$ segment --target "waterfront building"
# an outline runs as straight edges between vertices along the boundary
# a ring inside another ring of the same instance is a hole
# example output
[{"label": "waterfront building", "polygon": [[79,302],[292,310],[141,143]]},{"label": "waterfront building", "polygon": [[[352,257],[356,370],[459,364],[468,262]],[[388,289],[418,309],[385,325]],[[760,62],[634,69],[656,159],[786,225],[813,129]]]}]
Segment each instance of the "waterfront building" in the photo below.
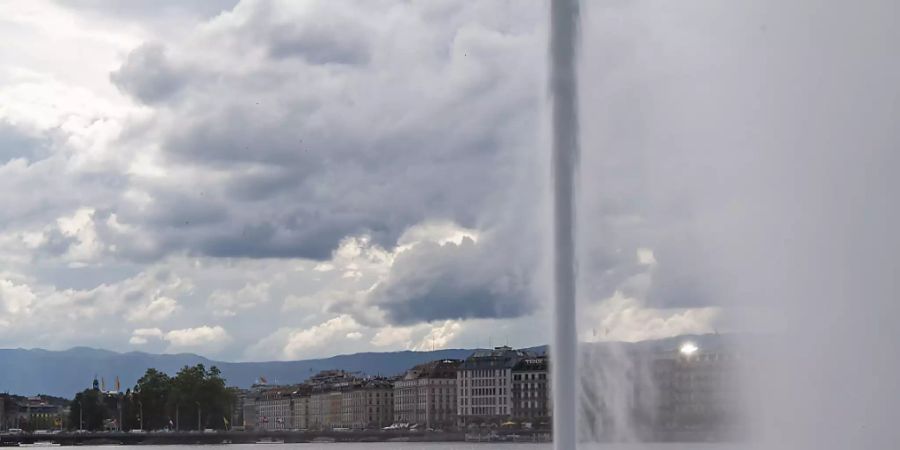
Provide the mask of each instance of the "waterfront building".
[{"label": "waterfront building", "polygon": [[318,373],[308,380],[310,388],[310,396],[308,404],[308,413],[307,424],[309,429],[318,430],[327,430],[343,427],[343,409],[342,392],[356,377],[355,375],[344,371],[331,370]]},{"label": "waterfront building", "polygon": [[519,361],[532,355],[520,350],[514,350],[506,345],[489,350],[479,350],[475,352],[460,365],[457,374],[457,403],[458,425],[463,428],[485,424],[500,425],[512,416],[512,369]]},{"label": "waterfront building", "polygon": [[393,385],[389,380],[382,378],[357,380],[345,388],[342,392],[342,427],[353,429],[379,429],[389,425],[393,422]]},{"label": "waterfront building", "polygon": [[7,394],[0,394],[0,431],[19,428],[28,431],[61,429],[65,426],[66,418],[66,408],[60,400],[44,396],[24,397]]},{"label": "waterfront building", "polygon": [[228,429],[236,431],[240,431],[244,430],[244,406],[248,396],[248,390],[235,387],[229,387],[228,389],[231,394],[234,401],[231,405],[230,417],[227,426]]},{"label": "waterfront building", "polygon": [[310,427],[310,409],[311,391],[308,385],[301,385],[292,395],[292,425],[294,429],[301,430],[308,430]]},{"label": "waterfront building", "polygon": [[405,375],[394,382],[394,422],[399,424],[420,425],[426,428],[448,428],[456,426],[457,416],[457,370],[462,362],[461,360],[446,359],[434,361],[416,366],[407,371]]},{"label": "waterfront building", "polygon": [[258,426],[258,410],[256,400],[256,396],[249,393],[246,394],[242,403],[242,425],[245,430],[256,430]]},{"label": "waterfront building", "polygon": [[699,348],[692,344],[684,344],[678,349],[662,353],[657,356],[654,366],[654,376],[659,395],[656,428],[665,432],[694,432],[727,433],[735,429],[740,423],[740,396],[738,378],[739,366],[742,362],[740,356],[731,349],[713,348]]},{"label": "waterfront building", "polygon": [[521,359],[512,369],[512,417],[522,423],[549,423],[549,418],[551,414],[549,368],[547,356],[543,355]]},{"label": "waterfront building", "polygon": [[258,413],[258,429],[270,431],[277,430],[288,430],[292,428],[292,417],[293,413],[292,402],[292,390],[289,388],[276,388],[266,390],[261,392],[256,401]]}]

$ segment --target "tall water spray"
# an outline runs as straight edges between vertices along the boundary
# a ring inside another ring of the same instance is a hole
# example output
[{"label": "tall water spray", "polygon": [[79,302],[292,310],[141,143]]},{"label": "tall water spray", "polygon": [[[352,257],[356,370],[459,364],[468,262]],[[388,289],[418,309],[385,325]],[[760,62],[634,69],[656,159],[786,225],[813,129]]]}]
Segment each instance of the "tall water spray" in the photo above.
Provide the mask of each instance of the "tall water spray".
[{"label": "tall water spray", "polygon": [[552,98],[552,161],[554,196],[554,250],[555,304],[554,337],[552,352],[553,375],[552,379],[554,448],[558,450],[575,450],[577,439],[577,349],[575,277],[574,206],[575,179],[579,150],[577,98],[576,50],[579,27],[578,0],[552,0],[550,15],[550,91]]}]

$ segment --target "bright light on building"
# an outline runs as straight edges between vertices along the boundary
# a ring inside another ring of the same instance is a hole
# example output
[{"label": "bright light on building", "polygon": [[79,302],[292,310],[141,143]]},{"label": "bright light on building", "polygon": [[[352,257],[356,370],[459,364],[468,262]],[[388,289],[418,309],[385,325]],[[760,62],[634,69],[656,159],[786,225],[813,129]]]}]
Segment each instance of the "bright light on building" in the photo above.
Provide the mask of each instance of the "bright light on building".
[{"label": "bright light on building", "polygon": [[681,346],[679,350],[682,355],[688,356],[692,355],[698,351],[699,349],[694,343],[690,342],[686,342]]}]

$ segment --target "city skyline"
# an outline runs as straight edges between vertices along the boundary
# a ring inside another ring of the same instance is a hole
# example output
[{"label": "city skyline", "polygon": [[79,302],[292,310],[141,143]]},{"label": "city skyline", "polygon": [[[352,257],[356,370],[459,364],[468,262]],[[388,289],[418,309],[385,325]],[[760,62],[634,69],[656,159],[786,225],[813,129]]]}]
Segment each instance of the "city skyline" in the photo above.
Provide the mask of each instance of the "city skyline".
[{"label": "city skyline", "polygon": [[[389,439],[392,435],[372,436],[371,432],[428,433],[438,441],[497,437],[498,430],[516,440],[518,433],[528,433],[524,440],[548,440],[552,429],[552,355],[544,351],[501,346],[471,351],[460,358],[425,359],[387,375],[373,375],[371,370],[321,369],[286,383],[259,377],[251,386],[235,386],[217,366],[187,365],[168,375],[150,366],[133,387],[109,389],[97,375],[70,400],[44,395],[25,397],[0,393],[0,433],[15,439],[47,435],[66,430],[127,432],[114,438],[135,443],[145,439],[128,433],[199,432],[215,434],[219,430],[246,441],[259,432],[285,432],[302,441],[334,432],[358,432],[351,439]],[[738,401],[743,390],[737,370],[755,363],[732,344],[720,339],[702,342],[687,337],[679,342],[668,340],[662,345],[583,349],[586,357],[619,354],[610,367],[625,363],[635,374],[635,399],[622,410],[613,403],[593,400],[601,383],[611,382],[607,374],[596,374],[599,382],[579,400],[592,425],[583,431],[592,439],[685,441],[744,439],[743,409]],[[626,431],[617,423],[623,411],[635,418]],[[183,435],[172,435],[169,444],[185,440]],[[56,438],[68,441],[74,437],[67,435]],[[250,432],[249,437],[232,434]]]}]

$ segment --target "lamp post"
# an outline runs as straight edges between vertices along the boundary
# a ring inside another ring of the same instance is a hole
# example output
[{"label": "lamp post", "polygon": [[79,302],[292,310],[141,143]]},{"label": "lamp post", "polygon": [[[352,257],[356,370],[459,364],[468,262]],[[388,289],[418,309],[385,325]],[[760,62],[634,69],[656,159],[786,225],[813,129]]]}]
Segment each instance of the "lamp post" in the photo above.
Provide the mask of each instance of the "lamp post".
[{"label": "lamp post", "polygon": [[79,407],[79,431],[83,431],[83,406],[82,401],[75,401],[75,403],[77,403]]},{"label": "lamp post", "polygon": [[201,420],[201,409],[200,402],[195,402],[196,406],[197,404],[198,424],[198,431],[202,431]]},{"label": "lamp post", "polygon": [[144,424],[143,408],[142,401],[138,399],[139,409],[139,421],[140,431],[143,431],[143,422]]}]

